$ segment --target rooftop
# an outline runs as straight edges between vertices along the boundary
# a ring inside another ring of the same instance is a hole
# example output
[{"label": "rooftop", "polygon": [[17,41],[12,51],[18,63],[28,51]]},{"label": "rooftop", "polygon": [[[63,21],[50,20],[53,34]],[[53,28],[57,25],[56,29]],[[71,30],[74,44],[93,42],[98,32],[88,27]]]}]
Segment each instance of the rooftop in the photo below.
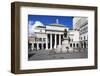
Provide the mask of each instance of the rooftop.
[{"label": "rooftop", "polygon": [[64,25],[60,24],[49,24],[49,26],[54,26],[65,27]]}]

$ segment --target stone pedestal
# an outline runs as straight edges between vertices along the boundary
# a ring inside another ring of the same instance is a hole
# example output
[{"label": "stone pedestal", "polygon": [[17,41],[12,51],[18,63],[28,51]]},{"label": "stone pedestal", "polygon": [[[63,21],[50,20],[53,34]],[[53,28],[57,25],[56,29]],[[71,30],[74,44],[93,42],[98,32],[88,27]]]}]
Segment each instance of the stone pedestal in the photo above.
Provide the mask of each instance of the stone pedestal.
[{"label": "stone pedestal", "polygon": [[57,49],[54,51],[57,53],[61,53],[62,50],[61,45],[57,45]]},{"label": "stone pedestal", "polygon": [[64,38],[64,40],[62,42],[62,52],[64,53],[68,52],[70,46],[69,43],[68,37]]},{"label": "stone pedestal", "polygon": [[70,47],[70,45],[69,38],[67,37],[65,37],[62,42],[62,47],[61,47],[62,49],[62,53],[72,52],[73,50],[74,49]]}]

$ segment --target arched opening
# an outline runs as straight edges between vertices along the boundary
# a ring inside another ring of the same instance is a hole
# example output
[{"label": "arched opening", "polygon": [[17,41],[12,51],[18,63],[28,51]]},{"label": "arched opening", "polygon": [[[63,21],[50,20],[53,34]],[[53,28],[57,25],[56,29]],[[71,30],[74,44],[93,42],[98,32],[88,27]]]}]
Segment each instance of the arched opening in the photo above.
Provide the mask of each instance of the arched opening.
[{"label": "arched opening", "polygon": [[70,47],[72,47],[72,43],[71,42]]},{"label": "arched opening", "polygon": [[79,44],[77,43],[76,45],[78,49],[79,45]]},{"label": "arched opening", "polygon": [[28,50],[31,51],[32,45],[32,43],[28,43]]},{"label": "arched opening", "polygon": [[83,43],[81,41],[81,48],[83,48]]},{"label": "arched opening", "polygon": [[39,43],[39,48],[42,49],[42,45],[43,44]]},{"label": "arched opening", "polygon": [[34,43],[34,48],[37,49],[37,45],[38,44]]},{"label": "arched opening", "polygon": [[84,48],[86,48],[86,42],[84,42]]},{"label": "arched opening", "polygon": [[75,43],[74,42],[73,47],[75,47]]},{"label": "arched opening", "polygon": [[43,47],[43,49],[46,49],[46,44],[44,42]]}]

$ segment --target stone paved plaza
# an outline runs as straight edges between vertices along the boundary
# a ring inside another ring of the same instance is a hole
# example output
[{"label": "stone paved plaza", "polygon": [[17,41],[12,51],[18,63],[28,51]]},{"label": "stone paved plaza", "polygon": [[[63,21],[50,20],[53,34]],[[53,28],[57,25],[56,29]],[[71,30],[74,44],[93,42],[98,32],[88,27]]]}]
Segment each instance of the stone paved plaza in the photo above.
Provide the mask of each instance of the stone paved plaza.
[{"label": "stone paved plaza", "polygon": [[[74,59],[83,58],[87,58],[88,57],[88,53],[86,47],[85,49],[77,50],[79,49],[74,49],[73,52],[69,52],[63,53],[64,52],[57,53],[53,51],[55,50],[42,50],[34,51],[30,51],[28,54],[28,59],[29,61],[34,60],[46,60],[59,59]],[[75,51],[76,50],[78,51]]]}]

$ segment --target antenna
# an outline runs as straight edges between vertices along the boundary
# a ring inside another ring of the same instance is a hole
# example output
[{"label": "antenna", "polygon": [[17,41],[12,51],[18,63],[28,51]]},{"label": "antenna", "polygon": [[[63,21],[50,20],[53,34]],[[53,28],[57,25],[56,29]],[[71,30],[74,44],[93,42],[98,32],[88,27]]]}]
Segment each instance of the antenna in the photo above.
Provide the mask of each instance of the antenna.
[{"label": "antenna", "polygon": [[59,24],[59,20],[57,19],[56,18],[56,23]]}]

